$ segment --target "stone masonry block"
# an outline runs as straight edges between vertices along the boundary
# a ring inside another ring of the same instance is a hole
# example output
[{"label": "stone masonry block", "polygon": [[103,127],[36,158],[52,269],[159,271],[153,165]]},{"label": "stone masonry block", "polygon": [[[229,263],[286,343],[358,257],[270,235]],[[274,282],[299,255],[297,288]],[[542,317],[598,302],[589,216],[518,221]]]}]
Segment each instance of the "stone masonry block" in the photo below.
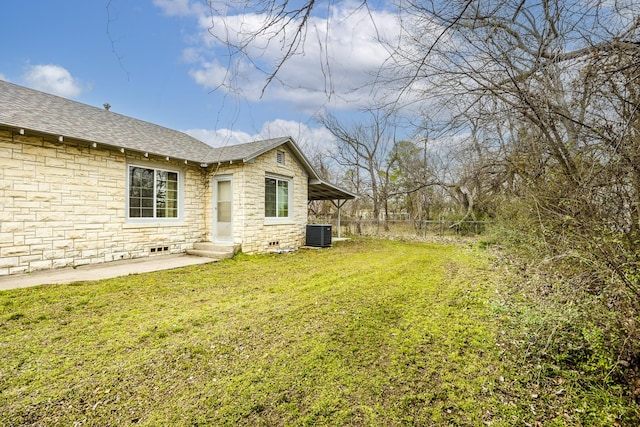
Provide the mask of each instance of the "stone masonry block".
[{"label": "stone masonry block", "polygon": [[5,222],[3,221],[0,225],[0,232],[4,235],[11,235],[15,233],[23,232],[24,230],[24,222]]},{"label": "stone masonry block", "polygon": [[40,261],[36,261],[29,263],[29,267],[31,271],[41,270],[50,269],[52,268],[52,261],[50,260],[44,260]]},{"label": "stone masonry block", "polygon": [[29,272],[29,267],[25,265],[26,266],[21,266],[23,265],[19,266],[13,267],[9,269],[9,273],[10,275],[15,274],[23,274]]},{"label": "stone masonry block", "polygon": [[0,257],[10,257],[20,255],[28,255],[29,253],[29,246],[25,245],[23,246],[15,246],[0,248]]},{"label": "stone masonry block", "polygon": [[0,268],[4,268],[3,269],[17,266],[19,263],[19,257],[0,257]]}]

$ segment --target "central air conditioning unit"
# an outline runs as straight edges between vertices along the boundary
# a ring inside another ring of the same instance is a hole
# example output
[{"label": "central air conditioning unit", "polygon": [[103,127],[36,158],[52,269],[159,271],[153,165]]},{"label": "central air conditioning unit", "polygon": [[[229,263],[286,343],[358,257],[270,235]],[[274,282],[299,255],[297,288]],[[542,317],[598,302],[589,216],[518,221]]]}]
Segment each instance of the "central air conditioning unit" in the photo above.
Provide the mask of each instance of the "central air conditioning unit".
[{"label": "central air conditioning unit", "polygon": [[317,247],[330,247],[332,243],[331,236],[332,230],[332,226],[329,224],[308,224],[306,227],[306,246]]}]

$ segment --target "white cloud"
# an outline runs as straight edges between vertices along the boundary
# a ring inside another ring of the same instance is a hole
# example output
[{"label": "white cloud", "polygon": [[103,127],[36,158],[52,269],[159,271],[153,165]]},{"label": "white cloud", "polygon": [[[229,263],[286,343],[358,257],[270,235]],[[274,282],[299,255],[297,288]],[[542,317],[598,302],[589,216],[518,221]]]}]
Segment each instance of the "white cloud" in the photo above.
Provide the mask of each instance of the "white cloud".
[{"label": "white cloud", "polygon": [[189,135],[214,147],[222,147],[249,142],[250,142],[256,139],[255,137],[245,132],[228,129],[211,130],[207,129],[191,129],[184,131]]},{"label": "white cloud", "polygon": [[199,3],[192,2],[191,0],[153,0],[154,5],[162,9],[165,14],[169,16],[180,16],[197,15],[204,12],[205,6]]},{"label": "white cloud", "polygon": [[182,57],[181,59],[186,63],[196,63],[203,60],[197,49],[191,48],[187,48],[183,50]]},{"label": "white cloud", "polygon": [[259,134],[260,139],[264,139],[275,138],[283,136],[291,136],[297,143],[306,155],[311,155],[311,153],[324,152],[331,149],[335,144],[335,138],[325,127],[317,127],[313,128],[304,123],[288,120],[276,119],[276,120],[264,123]]},{"label": "white cloud", "polygon": [[70,72],[64,68],[57,65],[49,64],[47,65],[34,65],[29,67],[23,78],[29,87],[49,93],[69,98],[75,98],[79,96],[83,90],[78,80],[71,76]]},{"label": "white cloud", "polygon": [[307,124],[295,121],[277,119],[273,121],[264,123],[260,131],[254,134],[228,129],[211,130],[205,129],[191,129],[184,132],[214,147],[224,147],[230,145],[239,144],[259,140],[289,136],[293,138],[307,156],[311,156],[315,153],[320,152],[325,152],[332,149],[335,144],[335,138],[323,127],[312,128]]},{"label": "white cloud", "polygon": [[202,60],[198,69],[191,70],[190,75],[193,79],[197,83],[208,89],[216,89],[227,84],[228,84],[230,72],[227,68],[222,66],[215,61],[207,62]]},{"label": "white cloud", "polygon": [[[197,83],[209,89],[219,89],[237,94],[250,101],[265,100],[278,100],[290,102],[303,111],[312,112],[328,103],[335,108],[352,108],[369,103],[371,95],[368,85],[389,55],[379,38],[398,39],[400,30],[396,15],[387,11],[368,11],[350,2],[338,2],[327,10],[327,16],[314,16],[309,21],[305,38],[297,53],[286,61],[269,87],[263,92],[269,74],[283,57],[287,40],[282,38],[294,33],[298,22],[292,22],[278,34],[263,34],[249,42],[248,37],[264,25],[265,16],[253,13],[219,13],[211,15],[212,9],[201,9],[199,13],[199,37],[192,40],[194,44],[185,48],[183,58],[188,62],[194,64],[190,74]],[[193,14],[194,7],[188,0],[155,0],[155,4],[168,13]],[[244,46],[243,51],[251,59],[233,52],[229,45]]]}]

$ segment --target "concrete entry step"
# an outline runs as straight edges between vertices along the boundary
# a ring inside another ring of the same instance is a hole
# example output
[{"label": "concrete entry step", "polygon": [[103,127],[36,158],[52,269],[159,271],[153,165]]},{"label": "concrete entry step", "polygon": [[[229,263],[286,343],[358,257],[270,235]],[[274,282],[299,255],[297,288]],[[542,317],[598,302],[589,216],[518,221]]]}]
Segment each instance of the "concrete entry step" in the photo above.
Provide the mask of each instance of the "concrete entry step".
[{"label": "concrete entry step", "polygon": [[217,259],[226,259],[233,258],[234,255],[240,251],[240,245],[212,243],[213,242],[199,242],[194,244],[194,248],[186,251],[188,255],[192,255]]}]

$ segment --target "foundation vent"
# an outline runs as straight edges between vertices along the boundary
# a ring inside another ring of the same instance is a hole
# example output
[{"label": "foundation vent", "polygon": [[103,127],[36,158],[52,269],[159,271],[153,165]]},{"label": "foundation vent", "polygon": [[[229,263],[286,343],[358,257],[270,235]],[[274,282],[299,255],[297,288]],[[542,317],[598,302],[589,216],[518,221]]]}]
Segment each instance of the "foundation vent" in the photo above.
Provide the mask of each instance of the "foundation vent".
[{"label": "foundation vent", "polygon": [[154,247],[150,248],[150,253],[164,253],[169,252],[169,247],[167,246],[162,246],[158,247]]}]

